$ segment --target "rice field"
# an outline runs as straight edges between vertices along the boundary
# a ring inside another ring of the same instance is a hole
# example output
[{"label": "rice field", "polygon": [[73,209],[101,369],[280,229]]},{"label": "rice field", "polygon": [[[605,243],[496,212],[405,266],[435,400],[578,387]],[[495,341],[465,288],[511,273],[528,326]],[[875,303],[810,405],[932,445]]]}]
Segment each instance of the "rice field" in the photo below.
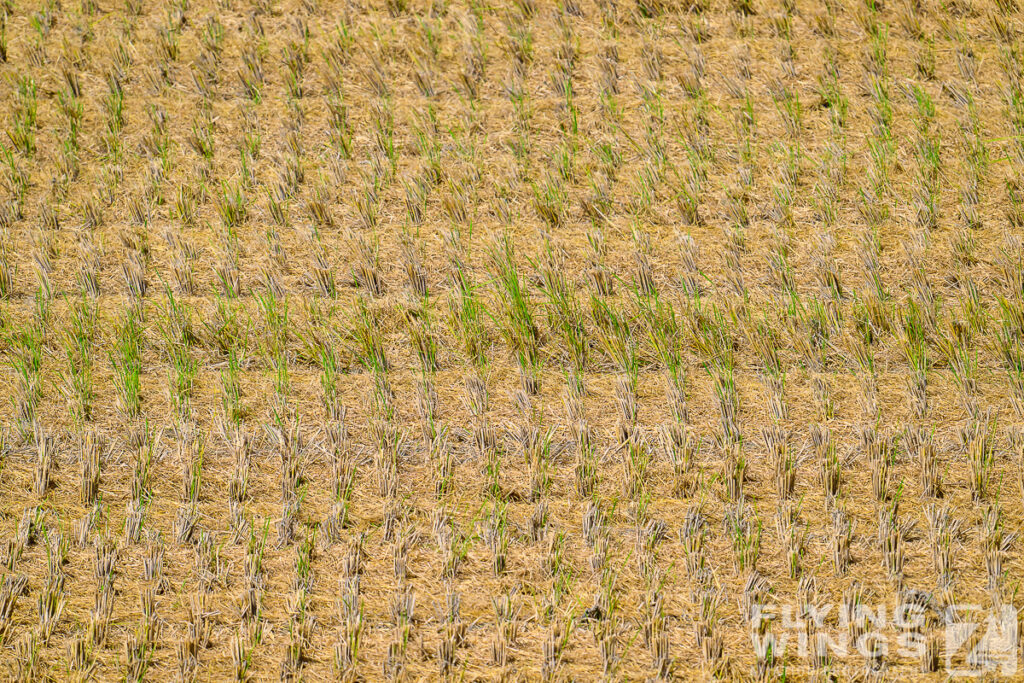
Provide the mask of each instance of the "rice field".
[{"label": "rice field", "polygon": [[0,378],[0,677],[14,681],[391,681],[942,680],[962,676],[1020,678],[1024,488],[1024,14],[1015,0],[290,0],[0,0]]}]

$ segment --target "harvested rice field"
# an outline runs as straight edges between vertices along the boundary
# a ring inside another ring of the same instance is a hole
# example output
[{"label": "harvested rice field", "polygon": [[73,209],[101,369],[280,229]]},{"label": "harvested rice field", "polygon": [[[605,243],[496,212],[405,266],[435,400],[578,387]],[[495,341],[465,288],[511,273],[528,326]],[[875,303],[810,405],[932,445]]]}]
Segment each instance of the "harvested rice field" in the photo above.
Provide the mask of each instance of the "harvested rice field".
[{"label": "harvested rice field", "polygon": [[636,681],[943,680],[964,676],[1022,678],[1024,456],[1024,8],[1009,0],[305,0],[0,0],[0,378],[0,678],[15,681]]}]

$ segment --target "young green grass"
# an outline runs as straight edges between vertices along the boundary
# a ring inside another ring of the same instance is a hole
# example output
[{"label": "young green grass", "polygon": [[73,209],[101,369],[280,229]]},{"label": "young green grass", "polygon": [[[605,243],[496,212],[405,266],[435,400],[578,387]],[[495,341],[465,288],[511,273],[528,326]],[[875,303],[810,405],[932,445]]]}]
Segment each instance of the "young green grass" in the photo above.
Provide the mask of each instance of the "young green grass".
[{"label": "young green grass", "polygon": [[122,310],[120,318],[117,322],[113,347],[108,353],[110,362],[114,372],[114,382],[121,411],[130,419],[136,419],[141,413],[141,387],[142,357],[144,349],[143,324],[139,318],[139,314],[132,306]]},{"label": "young green grass", "polygon": [[510,237],[506,235],[490,251],[489,255],[492,271],[496,280],[496,293],[502,306],[502,317],[496,321],[519,366],[522,379],[529,394],[538,391],[541,333],[534,319],[533,305],[528,292],[522,281],[515,259],[513,245]]},{"label": "young green grass", "polygon": [[61,341],[66,358],[67,370],[63,373],[64,391],[74,418],[80,425],[90,420],[92,416],[95,391],[93,376],[94,353],[93,348],[97,324],[97,311],[95,303],[86,298],[79,298],[70,303],[71,321],[69,327],[62,336]]}]

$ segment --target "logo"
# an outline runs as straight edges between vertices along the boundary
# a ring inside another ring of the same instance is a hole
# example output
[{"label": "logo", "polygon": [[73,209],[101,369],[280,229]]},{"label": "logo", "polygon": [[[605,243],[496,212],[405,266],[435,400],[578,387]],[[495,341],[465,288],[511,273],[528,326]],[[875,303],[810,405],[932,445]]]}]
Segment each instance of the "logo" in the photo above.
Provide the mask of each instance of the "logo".
[{"label": "logo", "polygon": [[[929,664],[935,672],[942,667],[947,675],[958,677],[993,675],[1011,676],[1018,673],[1019,625],[1017,610],[1012,605],[987,608],[973,604],[955,604],[939,607],[920,602],[869,605],[858,602],[840,605],[753,604],[749,612],[751,643],[759,661],[776,662],[796,659],[814,667],[823,667],[834,661],[859,660],[879,667],[882,662]],[[940,657],[939,644],[944,645]]]},{"label": "logo", "polygon": [[948,673],[954,676],[980,676],[985,674],[998,673],[1002,675],[1012,675],[1018,672],[1018,639],[1019,627],[1016,609],[1011,606],[1003,606],[996,610],[983,610],[979,605],[952,605],[946,608],[945,641],[945,666]]}]

